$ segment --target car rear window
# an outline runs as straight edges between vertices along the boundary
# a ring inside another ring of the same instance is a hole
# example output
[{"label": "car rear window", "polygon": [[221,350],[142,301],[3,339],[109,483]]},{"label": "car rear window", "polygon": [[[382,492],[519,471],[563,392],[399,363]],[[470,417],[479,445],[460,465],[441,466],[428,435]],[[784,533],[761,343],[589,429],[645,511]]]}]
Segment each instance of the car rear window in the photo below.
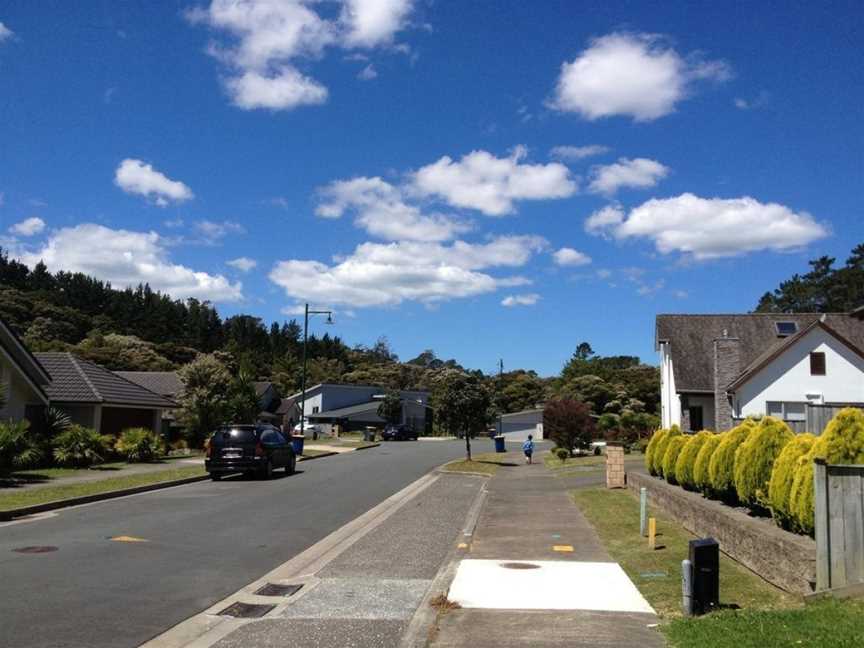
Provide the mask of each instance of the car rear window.
[{"label": "car rear window", "polygon": [[258,430],[251,427],[239,427],[229,428],[220,428],[214,433],[212,441],[213,445],[228,445],[236,443],[253,443],[257,442],[258,436]]}]

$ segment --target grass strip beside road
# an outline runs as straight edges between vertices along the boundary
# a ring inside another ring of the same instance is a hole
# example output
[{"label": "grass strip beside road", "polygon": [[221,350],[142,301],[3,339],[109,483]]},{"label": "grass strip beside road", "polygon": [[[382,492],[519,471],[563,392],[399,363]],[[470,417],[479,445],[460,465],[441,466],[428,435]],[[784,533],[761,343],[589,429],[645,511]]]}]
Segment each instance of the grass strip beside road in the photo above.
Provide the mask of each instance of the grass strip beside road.
[{"label": "grass strip beside road", "polygon": [[161,471],[113,477],[95,481],[83,482],[36,489],[21,489],[17,491],[0,493],[0,511],[4,511],[72,498],[101,494],[107,492],[132,488],[200,476],[207,474],[202,466],[171,468]]},{"label": "grass strip beside road", "polygon": [[479,454],[473,454],[471,461],[465,459],[453,461],[444,465],[441,470],[447,472],[457,472],[478,473],[488,475],[494,475],[500,465],[517,465],[518,456],[507,453],[481,453]]},{"label": "grass strip beside road", "polygon": [[324,455],[328,455],[332,454],[331,452],[322,450],[308,449],[304,448],[303,455],[299,456],[299,459],[309,459],[317,457]]}]

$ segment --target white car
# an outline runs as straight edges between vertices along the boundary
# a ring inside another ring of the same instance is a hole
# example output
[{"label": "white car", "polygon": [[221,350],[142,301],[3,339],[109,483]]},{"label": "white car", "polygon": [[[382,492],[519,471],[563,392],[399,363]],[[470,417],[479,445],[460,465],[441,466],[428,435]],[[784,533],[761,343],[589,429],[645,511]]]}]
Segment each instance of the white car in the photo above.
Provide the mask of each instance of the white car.
[{"label": "white car", "polygon": [[293,433],[296,435],[302,435],[305,437],[317,438],[323,431],[321,425],[307,422],[305,423],[299,423],[294,426]]}]

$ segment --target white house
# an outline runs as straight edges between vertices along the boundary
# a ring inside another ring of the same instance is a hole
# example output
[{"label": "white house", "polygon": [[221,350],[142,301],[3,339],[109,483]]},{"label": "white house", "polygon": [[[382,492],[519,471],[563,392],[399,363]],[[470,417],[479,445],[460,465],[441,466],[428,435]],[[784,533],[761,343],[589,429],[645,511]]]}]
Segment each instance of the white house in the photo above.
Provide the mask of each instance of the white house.
[{"label": "white house", "polygon": [[864,405],[864,322],[860,311],[849,314],[658,315],[656,319],[656,346],[660,354],[662,423],[665,428],[677,424],[689,432],[703,429],[726,430],[737,420],[752,415],[767,414],[784,419],[797,431],[821,432],[823,418],[816,415],[816,410],[849,405]]}]

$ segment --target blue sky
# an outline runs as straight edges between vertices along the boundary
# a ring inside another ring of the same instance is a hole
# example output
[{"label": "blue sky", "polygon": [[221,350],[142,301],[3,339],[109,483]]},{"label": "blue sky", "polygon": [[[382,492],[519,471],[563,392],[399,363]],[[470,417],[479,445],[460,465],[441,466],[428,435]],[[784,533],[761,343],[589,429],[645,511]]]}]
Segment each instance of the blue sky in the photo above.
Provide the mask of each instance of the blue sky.
[{"label": "blue sky", "polygon": [[8,2],[0,8],[0,245],[30,264],[44,258],[51,269],[81,270],[121,285],[142,280],[173,295],[212,299],[223,315],[246,311],[268,320],[288,318],[304,302],[337,310],[335,332],[350,344],[371,343],[384,334],[404,360],[427,348],[490,372],[498,362],[555,374],[582,339],[603,354],[636,354],[653,363],[653,317],[659,312],[739,312],[753,308],[759,296],[823,253],[844,259],[864,233],[864,153],[862,44],[864,17],[857,2],[788,3],[471,2],[360,0],[341,2]]}]

